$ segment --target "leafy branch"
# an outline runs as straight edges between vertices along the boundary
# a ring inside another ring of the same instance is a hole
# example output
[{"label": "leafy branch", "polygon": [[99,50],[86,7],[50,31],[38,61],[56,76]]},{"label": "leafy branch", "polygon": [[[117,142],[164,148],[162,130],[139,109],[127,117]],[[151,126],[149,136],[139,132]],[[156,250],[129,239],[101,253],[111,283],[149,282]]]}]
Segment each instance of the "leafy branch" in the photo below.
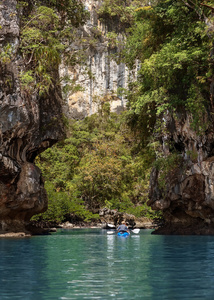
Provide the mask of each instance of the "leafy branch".
[{"label": "leafy branch", "polygon": [[[74,39],[75,31],[74,27],[84,22],[86,15],[81,1],[75,0],[65,0],[61,2],[57,1],[43,1],[41,6],[39,2],[32,6],[29,2],[25,7],[27,14],[22,17],[21,40],[21,45],[20,49],[25,62],[25,70],[22,70],[20,77],[22,83],[22,87],[26,92],[38,90],[40,94],[48,93],[50,87],[58,84],[56,73],[58,73],[58,67],[62,60],[62,56],[67,64],[69,60],[72,65],[73,63],[72,58],[77,56],[77,54],[72,55],[68,50]],[[71,13],[71,6],[77,14],[75,18]]]}]

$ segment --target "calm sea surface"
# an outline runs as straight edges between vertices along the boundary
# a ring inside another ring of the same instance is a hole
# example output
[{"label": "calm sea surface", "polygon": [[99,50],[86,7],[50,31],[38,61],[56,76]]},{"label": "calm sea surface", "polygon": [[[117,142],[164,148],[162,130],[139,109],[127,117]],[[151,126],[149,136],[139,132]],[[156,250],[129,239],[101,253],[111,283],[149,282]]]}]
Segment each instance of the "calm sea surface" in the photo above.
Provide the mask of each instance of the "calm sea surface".
[{"label": "calm sea surface", "polygon": [[67,299],[107,299],[147,299],[151,300],[166,299],[172,300],[177,299],[201,299],[214,299],[214,236],[161,236],[151,235],[151,230],[143,230],[137,235],[133,234],[127,238],[123,238],[112,235],[107,235],[106,230],[96,229],[79,229],[75,230],[62,230],[49,236],[40,236],[22,239],[0,239],[0,299],[42,300]]}]

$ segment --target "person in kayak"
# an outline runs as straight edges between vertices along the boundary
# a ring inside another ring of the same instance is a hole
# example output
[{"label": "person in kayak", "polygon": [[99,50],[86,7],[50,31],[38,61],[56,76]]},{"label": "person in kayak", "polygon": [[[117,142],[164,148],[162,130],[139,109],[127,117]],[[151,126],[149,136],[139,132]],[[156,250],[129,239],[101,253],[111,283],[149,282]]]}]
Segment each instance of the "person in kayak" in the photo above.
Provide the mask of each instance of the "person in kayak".
[{"label": "person in kayak", "polygon": [[125,221],[123,221],[121,225],[118,226],[117,231],[118,232],[122,232],[120,233],[125,232],[130,233],[130,232]]}]

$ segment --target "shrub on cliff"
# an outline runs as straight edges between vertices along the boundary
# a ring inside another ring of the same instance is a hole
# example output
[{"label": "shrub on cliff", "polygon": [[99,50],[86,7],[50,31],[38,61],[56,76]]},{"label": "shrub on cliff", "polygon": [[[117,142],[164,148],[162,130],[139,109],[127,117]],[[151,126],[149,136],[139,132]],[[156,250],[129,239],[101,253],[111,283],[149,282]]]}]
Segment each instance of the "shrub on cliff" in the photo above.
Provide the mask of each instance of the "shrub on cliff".
[{"label": "shrub on cliff", "polygon": [[135,23],[130,31],[124,53],[124,59],[127,64],[133,67],[136,59],[140,60],[141,64],[137,81],[130,86],[129,100],[130,108],[130,117],[136,125],[139,121],[139,127],[146,132],[150,129],[150,136],[154,134],[154,130],[160,129],[163,132],[163,121],[159,123],[155,121],[159,119],[168,111],[173,115],[175,111],[186,110],[192,117],[192,128],[200,133],[206,129],[208,124],[204,123],[204,114],[210,105],[209,100],[209,91],[210,79],[212,75],[211,66],[210,54],[212,43],[208,36],[206,31],[207,27],[206,23],[211,11],[199,1],[177,1],[163,0],[150,7],[143,7],[136,10]]},{"label": "shrub on cliff", "polygon": [[81,50],[79,51],[72,50],[70,46],[73,41],[81,38],[77,33],[76,27],[83,24],[87,18],[88,14],[81,0],[72,0],[56,1],[58,0],[44,1],[37,1],[34,3],[30,1],[19,1],[20,11],[22,11],[21,16],[21,45],[20,50],[24,60],[23,70],[21,72],[20,76],[23,91],[31,93],[38,89],[39,94],[41,95],[49,92],[49,88],[55,85],[60,85],[60,81],[58,77],[58,67],[62,60],[63,59],[66,64],[73,64],[77,63],[82,59],[83,55],[78,55]]}]

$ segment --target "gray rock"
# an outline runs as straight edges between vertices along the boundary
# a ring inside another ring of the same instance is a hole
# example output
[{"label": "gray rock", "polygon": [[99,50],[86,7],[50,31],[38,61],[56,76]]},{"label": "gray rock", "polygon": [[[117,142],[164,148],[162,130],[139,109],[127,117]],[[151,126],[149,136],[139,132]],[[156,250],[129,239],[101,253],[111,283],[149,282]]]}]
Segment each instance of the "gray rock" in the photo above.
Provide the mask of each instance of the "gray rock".
[{"label": "gray rock", "polygon": [[32,215],[45,211],[47,208],[47,198],[40,170],[34,164],[34,160],[37,155],[63,137],[64,133],[63,123],[61,119],[62,113],[62,99],[60,91],[53,87],[48,96],[41,98],[36,92],[29,94],[22,92],[20,87],[19,74],[24,65],[18,54],[19,40],[19,23],[17,7],[17,1],[11,0],[3,0],[0,5],[0,49],[9,44],[12,48],[12,60],[7,62],[0,61],[0,231],[22,231]]},{"label": "gray rock", "polygon": [[[179,165],[171,168],[165,176],[165,186],[161,188],[159,182],[162,170],[153,169],[150,179],[150,186],[149,205],[154,209],[163,211],[165,222],[165,226],[157,232],[161,233],[168,233],[191,234],[191,229],[193,234],[214,234],[214,220],[213,216],[214,212],[214,155],[213,151],[214,137],[214,119],[209,125],[205,136],[202,137],[192,130],[189,119],[191,117],[185,113],[182,118],[173,119],[173,116],[168,116],[165,123],[165,131],[164,142],[172,140],[176,141],[177,145],[181,152]],[[170,153],[164,146],[162,149],[166,159]]]}]

